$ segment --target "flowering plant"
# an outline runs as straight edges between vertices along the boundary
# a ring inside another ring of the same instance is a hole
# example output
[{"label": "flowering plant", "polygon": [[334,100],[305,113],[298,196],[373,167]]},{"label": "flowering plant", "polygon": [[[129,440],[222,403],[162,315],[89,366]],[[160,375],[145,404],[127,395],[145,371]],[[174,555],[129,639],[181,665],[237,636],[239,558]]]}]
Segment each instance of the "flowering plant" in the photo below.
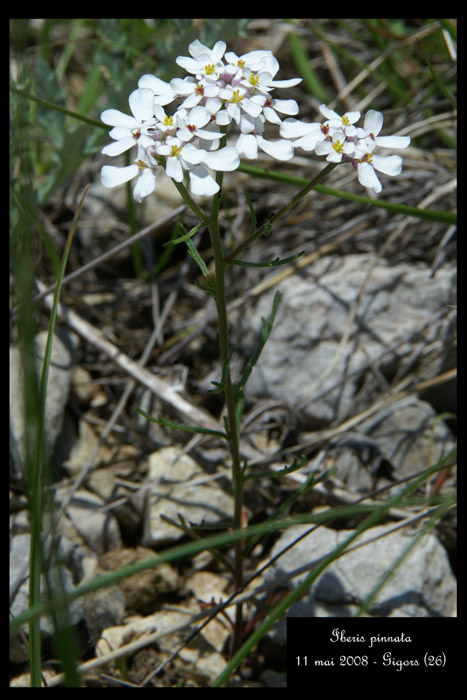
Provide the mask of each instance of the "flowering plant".
[{"label": "flowering plant", "polygon": [[[403,165],[399,155],[382,156],[374,152],[377,147],[402,149],[409,145],[410,138],[402,136],[380,136],[384,115],[373,110],[367,112],[362,127],[356,126],[361,112],[348,112],[342,116],[323,104],[319,109],[325,121],[310,123],[296,119],[300,107],[294,99],[273,98],[273,90],[296,87],[302,79],[276,80],[280,64],[269,50],[254,50],[239,56],[227,50],[224,41],[218,41],[211,50],[196,39],[189,47],[189,56],[179,56],[175,62],[188,72],[187,76],[166,82],[153,75],[143,75],[129,98],[130,116],[112,108],[104,111],[100,118],[112,128],[109,134],[113,141],[101,150],[107,156],[118,156],[131,149],[133,153],[133,163],[122,167],[109,165],[102,166],[101,181],[107,187],[114,187],[137,178],[132,194],[138,202],[156,190],[157,171],[162,168],[174,182],[183,198],[201,222],[173,243],[185,241],[207,278],[206,267],[199,257],[191,239],[204,225],[209,229],[216,273],[205,284],[216,303],[222,375],[214,391],[225,395],[225,433],[194,426],[187,426],[142,414],[155,422],[194,432],[214,434],[225,439],[231,456],[234,500],[233,526],[237,531],[243,528],[243,486],[246,479],[246,463],[242,464],[240,429],[244,399],[243,389],[272,328],[278,300],[276,296],[270,319],[264,322],[261,340],[235,387],[230,374],[231,351],[228,334],[225,271],[230,264],[244,264],[236,257],[301,199],[340,163],[351,163],[362,185],[378,192],[383,189],[375,170],[388,175],[398,175]],[[223,173],[236,170],[242,156],[250,160],[256,158],[259,150],[280,161],[289,161],[297,148],[324,156],[327,162],[325,168],[262,226],[256,229],[256,219],[249,200],[252,224],[249,236],[228,255],[224,254],[218,219]],[[243,543],[238,539],[235,544],[233,571],[236,591],[241,590],[243,583]],[[238,645],[242,630],[242,606],[238,603],[233,638],[233,649]],[[207,213],[194,201],[192,195],[212,196],[211,211]],[[269,137],[269,127],[278,129],[278,139]],[[273,263],[285,263],[295,258],[287,258]]]},{"label": "flowering plant", "polygon": [[[102,154],[117,156],[130,149],[135,150],[133,163],[123,167],[104,165],[101,172],[102,183],[107,187],[115,187],[137,177],[133,192],[138,203],[156,189],[156,173],[161,166],[176,183],[182,183],[187,173],[191,194],[212,196],[219,191],[219,184],[209,171],[222,172],[238,169],[241,155],[250,160],[257,158],[258,148],[275,159],[286,161],[293,157],[295,147],[314,152],[332,163],[351,162],[356,170],[361,184],[378,192],[383,188],[374,170],[390,175],[398,175],[402,168],[402,159],[398,156],[382,156],[372,153],[376,147],[403,149],[409,145],[411,138],[402,136],[379,136],[383,122],[383,115],[373,110],[367,112],[362,129],[355,127],[361,112],[349,112],[341,116],[324,105],[319,108],[326,120],[322,123],[308,123],[292,118],[300,111],[295,99],[273,99],[272,90],[295,87],[302,79],[275,80],[280,65],[270,50],[255,50],[240,56],[226,50],[226,43],[219,40],[211,50],[196,39],[189,47],[190,57],[179,56],[175,62],[190,74],[184,78],[175,78],[168,83],[149,73],[140,77],[138,88],[129,95],[130,116],[115,109],[107,109],[100,115],[103,122],[113,127],[109,135],[114,141],[102,149]],[[268,124],[279,126],[280,139],[270,140],[263,135]],[[176,106],[170,115],[164,108],[171,103]],[[231,140],[226,146],[227,132]]]}]

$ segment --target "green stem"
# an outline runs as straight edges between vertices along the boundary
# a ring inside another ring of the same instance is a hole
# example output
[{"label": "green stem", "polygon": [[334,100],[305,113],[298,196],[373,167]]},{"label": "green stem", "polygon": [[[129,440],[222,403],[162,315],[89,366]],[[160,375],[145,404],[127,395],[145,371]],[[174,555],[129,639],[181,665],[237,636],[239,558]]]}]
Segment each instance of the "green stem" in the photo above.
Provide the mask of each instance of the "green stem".
[{"label": "green stem", "polygon": [[[239,445],[239,428],[238,424],[235,397],[228,360],[229,354],[227,309],[225,282],[226,263],[221,242],[218,217],[220,202],[220,192],[214,195],[211,212],[211,217],[208,225],[211,241],[215,266],[215,297],[218,320],[218,327],[221,365],[226,368],[224,390],[225,403],[227,411],[228,439],[232,461],[232,482],[234,498],[234,514],[233,523],[234,529],[241,529],[242,525],[243,497],[243,479],[241,465]],[[242,541],[237,541],[234,546],[234,582],[236,590],[243,586],[243,546]],[[236,618],[232,645],[233,649],[237,648],[240,637],[242,625],[242,605],[238,604],[236,608]],[[222,174],[218,173],[218,184],[222,184]]]}]

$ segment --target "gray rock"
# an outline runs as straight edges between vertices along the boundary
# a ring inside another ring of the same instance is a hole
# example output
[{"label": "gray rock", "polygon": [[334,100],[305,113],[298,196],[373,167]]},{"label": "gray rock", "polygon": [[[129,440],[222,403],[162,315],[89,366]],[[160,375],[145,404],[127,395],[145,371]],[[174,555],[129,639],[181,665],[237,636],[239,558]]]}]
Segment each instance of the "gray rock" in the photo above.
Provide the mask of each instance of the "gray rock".
[{"label": "gray rock", "polygon": [[[357,607],[373,590],[391,566],[407,548],[416,532],[395,531],[352,551],[330,564],[314,583],[306,595],[289,610],[289,615],[310,617],[323,616],[349,617],[356,612]],[[399,567],[378,593],[369,612],[376,616],[418,616],[422,617],[455,615],[456,606],[456,580],[452,573],[446,552],[435,535],[430,533],[418,541]],[[351,531],[320,527],[299,541],[275,562],[266,575],[266,580],[272,580],[300,569],[328,554],[350,535]],[[275,544],[270,554],[271,558],[308,530],[309,526],[296,526],[286,531]],[[377,526],[369,530],[354,542],[352,546],[386,533],[388,526]],[[293,581],[297,583],[309,573],[302,571]]]},{"label": "gray rock", "polygon": [[[420,380],[433,377],[452,360],[452,329],[446,315],[454,301],[455,289],[455,270],[440,268],[433,278],[429,269],[401,263],[393,267],[371,255],[349,255],[345,257],[329,256],[319,260],[301,273],[286,278],[270,292],[263,294],[252,314],[245,319],[245,345],[253,344],[261,324],[261,317],[269,318],[274,292],[279,289],[281,298],[273,330],[248,383],[247,393],[283,400],[300,411],[311,428],[319,427],[349,414],[356,391],[356,382],[367,368],[376,363],[380,371],[391,376],[415,358],[422,366],[417,375]],[[353,305],[357,300],[356,311],[347,342],[341,349],[340,345]]]},{"label": "gray rock", "polygon": [[[68,399],[71,377],[71,353],[59,337],[55,336],[53,340],[51,360],[48,379],[45,409],[45,423],[48,439],[48,448],[52,449],[62,428],[63,423],[64,409]],[[14,452],[20,459],[24,459],[24,447],[23,443],[25,432],[24,417],[23,384],[20,350],[13,346],[10,350],[10,430]],[[44,331],[38,334],[36,338],[37,368],[38,382],[40,378],[41,367],[48,334]]]},{"label": "gray rock", "polygon": [[[10,550],[10,612],[16,618],[29,607],[29,563],[30,533],[22,533],[14,536],[11,541]],[[26,662],[29,657],[29,651],[24,645],[19,634],[11,639],[10,650],[10,659],[15,662]],[[82,619],[82,609],[80,599],[70,603],[69,610],[72,624],[76,625]],[[53,625],[51,619],[43,614],[40,619],[40,626],[41,634],[44,638],[49,636],[53,630]],[[60,578],[66,589],[71,590],[73,586],[71,573],[64,567],[60,574]],[[41,578],[41,589],[43,598],[47,600],[47,585],[44,578]],[[27,624],[22,627],[27,632]],[[53,571],[50,578],[53,580]]]},{"label": "gray rock", "polygon": [[[428,403],[413,396],[408,396],[392,403],[382,410],[377,412],[370,418],[358,424],[354,431],[345,432],[330,441],[321,451],[318,456],[307,464],[303,471],[308,472],[323,466],[335,468],[337,478],[348,486],[351,491],[368,491],[376,487],[378,478],[394,479],[407,477],[435,464],[454,447],[455,441],[447,425],[437,417],[433,407]],[[452,478],[448,483],[452,486]]]},{"label": "gray rock", "polygon": [[151,454],[149,460],[148,481],[152,486],[148,502],[145,525],[144,544],[155,547],[163,543],[173,542],[185,535],[182,530],[163,520],[162,515],[178,522],[178,514],[182,515],[188,525],[195,523],[215,524],[231,520],[233,513],[233,498],[222,490],[216,480],[209,477],[190,456],[181,454],[177,448],[167,447]]}]

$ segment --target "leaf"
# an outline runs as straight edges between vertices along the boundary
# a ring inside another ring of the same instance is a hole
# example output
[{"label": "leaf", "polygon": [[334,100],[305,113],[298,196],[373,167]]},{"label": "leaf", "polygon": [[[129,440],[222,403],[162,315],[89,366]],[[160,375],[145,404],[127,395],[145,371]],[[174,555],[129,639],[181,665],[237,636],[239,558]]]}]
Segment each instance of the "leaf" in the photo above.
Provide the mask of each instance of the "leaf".
[{"label": "leaf", "polygon": [[201,257],[198,251],[190,237],[185,241],[187,246],[190,257],[196,262],[200,269],[204,277],[208,277],[209,273],[208,269],[205,263]]},{"label": "leaf", "polygon": [[172,239],[167,242],[163,244],[164,247],[177,244],[181,242],[185,242],[197,233],[205,224],[201,223],[195,226],[188,232],[186,230],[182,223],[178,223],[178,227],[183,231],[182,235],[176,238]]},{"label": "leaf", "polygon": [[272,329],[274,322],[280,298],[280,293],[277,291],[274,297],[272,310],[269,318],[267,321],[262,318],[262,329],[260,337],[256,347],[245,368],[241,378],[235,390],[235,400],[237,401],[243,397],[243,390],[250,376],[252,370],[258,360]]},{"label": "leaf", "polygon": [[[276,258],[275,260],[268,262],[251,262],[243,261],[235,259],[230,260],[230,264],[232,264],[244,267],[264,267],[268,268],[282,265],[287,264],[295,260],[304,255],[304,251],[294,255],[287,258],[282,259]],[[264,235],[269,235],[265,233]]]},{"label": "leaf", "polygon": [[162,418],[157,418],[149,415],[142,408],[137,408],[138,413],[153,423],[191,433],[196,433],[208,435],[218,436],[226,439],[227,435],[223,431],[219,431],[198,426],[183,424]]}]

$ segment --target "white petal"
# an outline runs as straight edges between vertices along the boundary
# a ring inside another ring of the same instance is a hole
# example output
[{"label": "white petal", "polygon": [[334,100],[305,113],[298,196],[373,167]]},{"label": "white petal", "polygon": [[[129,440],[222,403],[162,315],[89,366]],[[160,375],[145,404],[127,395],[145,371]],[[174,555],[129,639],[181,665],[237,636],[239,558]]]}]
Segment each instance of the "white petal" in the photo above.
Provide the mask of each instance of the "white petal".
[{"label": "white petal", "polygon": [[376,145],[381,147],[388,148],[402,149],[407,148],[410,144],[411,138],[407,136],[384,136],[380,137],[375,137]]},{"label": "white petal", "polygon": [[262,106],[252,101],[251,99],[245,98],[241,103],[243,108],[246,113],[253,117],[259,116],[262,110]]},{"label": "white petal", "polygon": [[252,134],[241,134],[238,139],[236,144],[237,150],[239,154],[244,156],[249,159],[256,159],[258,155],[256,137]]},{"label": "white petal", "polygon": [[364,124],[364,128],[367,133],[371,133],[376,135],[380,132],[383,125],[383,116],[380,112],[373,110],[369,110],[365,117]]},{"label": "white petal", "polygon": [[200,70],[200,65],[198,61],[192,58],[188,57],[177,57],[176,62],[179,66],[183,68],[188,72],[194,74],[198,73]]},{"label": "white petal", "polygon": [[399,175],[402,169],[402,164],[403,162],[401,157],[396,155],[390,156],[380,156],[374,155],[372,159],[372,163],[375,169],[385,174],[394,176],[395,175]]},{"label": "white petal", "polygon": [[367,162],[359,163],[357,167],[358,181],[365,187],[373,189],[374,191],[378,193],[382,190],[382,186],[371,164]]},{"label": "white petal", "polygon": [[154,99],[154,104],[158,104],[164,106],[171,103],[177,96],[173,91],[169,91],[169,92],[159,95],[155,96]]},{"label": "white petal", "polygon": [[282,121],[273,108],[269,107],[265,107],[263,111],[263,113],[268,122],[279,125],[283,122]]},{"label": "white petal", "polygon": [[206,100],[205,106],[208,111],[212,115],[216,114],[218,112],[222,105],[221,101],[215,97],[208,97]]},{"label": "white petal", "polygon": [[109,133],[110,137],[115,140],[119,140],[125,138],[129,136],[133,138],[131,130],[126,127],[119,126],[115,126]]},{"label": "white petal", "polygon": [[209,112],[205,107],[198,105],[192,109],[188,117],[188,122],[190,125],[194,125],[198,127],[202,127],[206,125],[209,121],[211,116]]},{"label": "white petal", "polygon": [[193,194],[198,195],[206,195],[208,196],[213,195],[219,191],[219,186],[211,175],[204,169],[202,165],[198,165],[189,171],[190,183],[190,189]]},{"label": "white petal", "polygon": [[182,149],[181,156],[186,163],[190,165],[197,165],[205,160],[206,156],[206,152],[202,149],[198,148],[192,144],[186,144]]},{"label": "white petal", "polygon": [[308,123],[290,118],[283,121],[280,128],[280,135],[285,138],[297,138],[315,131],[321,132],[321,125],[318,123]]},{"label": "white petal", "polygon": [[166,166],[165,167],[167,175],[177,182],[183,182],[183,170],[180,161],[177,157],[169,157],[166,162]]},{"label": "white petal", "polygon": [[209,51],[208,47],[203,44],[197,39],[196,39],[188,45],[188,51],[192,57],[197,58],[202,55],[208,53],[209,55]]},{"label": "white petal", "polygon": [[138,84],[138,88],[150,88],[155,95],[159,95],[164,94],[171,91],[170,84],[151,74],[145,74],[139,79]]},{"label": "white petal", "polygon": [[353,112],[348,112],[344,115],[352,125],[354,123],[360,118],[360,112],[358,111],[351,111]]},{"label": "white petal", "polygon": [[339,120],[340,123],[341,121],[341,117],[334,110],[330,109],[325,105],[323,104],[324,105],[320,105],[319,109],[322,114],[328,119],[335,119]]},{"label": "white petal", "polygon": [[171,80],[170,85],[171,89],[176,93],[180,95],[188,95],[194,92],[196,85],[196,83],[190,78],[183,79],[179,78],[175,78]]},{"label": "white petal", "polygon": [[130,93],[129,100],[130,108],[134,116],[140,122],[150,121],[153,117],[154,93],[150,88],[139,88]]},{"label": "white petal", "polygon": [[124,138],[107,145],[102,149],[101,153],[110,156],[117,156],[131,148],[135,145],[135,141],[133,137],[129,135],[129,137]]},{"label": "white petal", "polygon": [[292,142],[287,140],[267,141],[262,136],[257,136],[257,141],[260,148],[269,155],[276,159],[283,161],[291,159],[293,157],[294,153]]},{"label": "white petal", "polygon": [[294,100],[288,100],[277,99],[273,100],[273,108],[282,114],[293,115],[298,114],[299,110],[298,103]]},{"label": "white petal", "polygon": [[316,143],[315,148],[315,153],[318,155],[326,155],[330,153],[333,149],[332,147],[332,143],[329,141],[320,141]]},{"label": "white petal", "polygon": [[275,76],[278,71],[280,66],[278,61],[269,50],[264,52],[260,50],[256,52],[250,52],[250,60],[252,55],[257,55],[258,59],[261,53],[265,54],[260,59],[259,65],[256,63],[247,63],[253,70],[259,70],[262,72],[268,72],[271,76],[271,80]]},{"label": "white petal", "polygon": [[141,172],[136,184],[133,190],[133,195],[135,200],[140,203],[142,199],[150,194],[154,191],[156,184],[156,178],[152,170],[148,168],[144,168]]},{"label": "white petal", "polygon": [[226,43],[223,41],[217,41],[212,50],[211,57],[211,62],[215,65],[221,60],[225,52],[226,47]]},{"label": "white petal", "polygon": [[202,99],[202,95],[198,94],[194,92],[193,94],[189,95],[184,99],[183,104],[186,109],[190,109],[193,108],[199,104]]},{"label": "white petal", "polygon": [[137,120],[133,117],[125,114],[115,109],[108,109],[101,113],[100,118],[104,123],[112,126],[116,126],[125,127],[131,130],[138,126]]},{"label": "white petal", "polygon": [[195,133],[197,137],[202,138],[200,139],[213,140],[220,139],[223,135],[219,132],[212,131],[205,129],[197,129]]},{"label": "white petal", "polygon": [[120,185],[134,178],[139,173],[139,169],[136,163],[125,167],[109,166],[103,166],[101,170],[101,182],[105,187],[112,188]]},{"label": "white petal", "polygon": [[325,137],[323,133],[319,129],[303,136],[295,141],[294,142],[294,148],[299,147],[306,151],[312,151],[314,148],[316,153],[316,146],[319,141],[324,141]]},{"label": "white petal", "polygon": [[216,171],[232,171],[237,169],[240,163],[238,152],[236,148],[231,146],[227,146],[217,151],[208,152],[204,160],[206,165]]},{"label": "white petal", "polygon": [[270,84],[271,87],[280,88],[286,88],[293,87],[301,83],[303,79],[299,78],[295,78],[295,79],[272,81]]},{"label": "white petal", "polygon": [[342,161],[342,154],[337,152],[335,149],[332,149],[326,159],[328,162],[332,162],[337,163]]},{"label": "white petal", "polygon": [[217,113],[216,118],[216,123],[220,126],[225,126],[231,123],[232,115],[226,110],[222,110]]}]

